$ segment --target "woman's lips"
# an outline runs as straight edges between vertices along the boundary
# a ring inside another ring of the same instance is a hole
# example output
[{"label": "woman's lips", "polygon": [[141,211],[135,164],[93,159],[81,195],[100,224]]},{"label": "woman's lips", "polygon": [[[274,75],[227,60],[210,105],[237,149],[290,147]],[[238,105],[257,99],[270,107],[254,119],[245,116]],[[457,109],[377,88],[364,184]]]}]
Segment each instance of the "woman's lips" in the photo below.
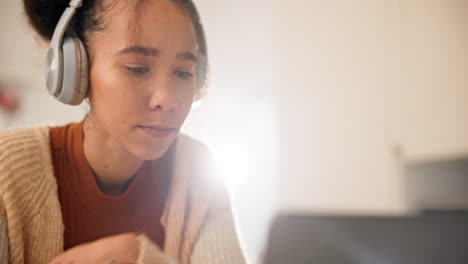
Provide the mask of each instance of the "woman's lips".
[{"label": "woman's lips", "polygon": [[178,130],[175,128],[160,126],[145,126],[139,125],[141,126],[136,126],[141,129],[146,133],[152,137],[155,137],[160,138],[169,136],[172,133]]}]

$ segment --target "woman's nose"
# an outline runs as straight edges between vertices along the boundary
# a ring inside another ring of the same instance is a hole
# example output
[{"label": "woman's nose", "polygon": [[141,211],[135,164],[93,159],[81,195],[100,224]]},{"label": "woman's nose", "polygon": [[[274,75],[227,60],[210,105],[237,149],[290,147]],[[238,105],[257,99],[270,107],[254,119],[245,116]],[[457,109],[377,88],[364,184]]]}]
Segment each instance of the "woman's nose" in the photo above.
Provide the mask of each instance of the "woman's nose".
[{"label": "woman's nose", "polygon": [[171,77],[160,77],[151,85],[150,90],[150,94],[149,109],[152,111],[159,111],[172,112],[176,110],[179,105],[176,88],[174,85],[171,85]]}]

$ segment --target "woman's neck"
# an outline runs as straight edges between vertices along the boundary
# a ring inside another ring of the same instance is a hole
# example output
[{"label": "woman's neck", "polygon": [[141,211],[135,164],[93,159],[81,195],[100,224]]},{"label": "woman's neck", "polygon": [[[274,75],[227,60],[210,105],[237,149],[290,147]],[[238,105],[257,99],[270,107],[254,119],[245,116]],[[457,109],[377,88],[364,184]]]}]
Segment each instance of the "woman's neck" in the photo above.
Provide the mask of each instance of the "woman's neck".
[{"label": "woman's neck", "polygon": [[143,164],[143,160],[136,157],[127,151],[117,142],[111,138],[107,132],[88,116],[84,121],[83,130],[83,146],[85,156],[91,168],[95,175],[98,184],[102,192],[111,195],[117,195],[123,192],[132,178]]}]

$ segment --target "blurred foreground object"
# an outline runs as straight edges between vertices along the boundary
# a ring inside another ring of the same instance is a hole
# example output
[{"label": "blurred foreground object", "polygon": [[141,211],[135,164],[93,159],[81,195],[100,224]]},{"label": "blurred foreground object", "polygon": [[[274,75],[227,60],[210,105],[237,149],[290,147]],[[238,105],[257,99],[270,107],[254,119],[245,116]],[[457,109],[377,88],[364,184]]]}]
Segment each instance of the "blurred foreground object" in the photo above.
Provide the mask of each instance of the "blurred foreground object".
[{"label": "blurred foreground object", "polygon": [[302,263],[357,264],[437,264],[442,263],[463,264],[468,262],[468,252],[466,248],[468,241],[468,216],[455,214],[442,216],[429,216],[425,215],[401,216],[326,216],[299,214],[279,215],[275,220],[270,231],[269,244],[265,264]]},{"label": "blurred foreground object", "polygon": [[8,112],[12,113],[18,111],[20,107],[19,100],[16,90],[9,84],[0,84],[0,109],[5,110]]}]

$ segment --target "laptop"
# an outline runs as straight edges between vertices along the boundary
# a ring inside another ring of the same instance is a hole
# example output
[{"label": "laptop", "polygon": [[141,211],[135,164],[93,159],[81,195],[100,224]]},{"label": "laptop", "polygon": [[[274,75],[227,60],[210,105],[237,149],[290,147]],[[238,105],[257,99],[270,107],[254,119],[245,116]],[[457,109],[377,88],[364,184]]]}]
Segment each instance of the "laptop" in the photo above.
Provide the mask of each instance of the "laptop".
[{"label": "laptop", "polygon": [[340,216],[288,215],[282,215],[276,218],[271,227],[264,264],[468,264],[468,217],[465,213],[460,215],[427,215],[404,217],[362,217]]}]

